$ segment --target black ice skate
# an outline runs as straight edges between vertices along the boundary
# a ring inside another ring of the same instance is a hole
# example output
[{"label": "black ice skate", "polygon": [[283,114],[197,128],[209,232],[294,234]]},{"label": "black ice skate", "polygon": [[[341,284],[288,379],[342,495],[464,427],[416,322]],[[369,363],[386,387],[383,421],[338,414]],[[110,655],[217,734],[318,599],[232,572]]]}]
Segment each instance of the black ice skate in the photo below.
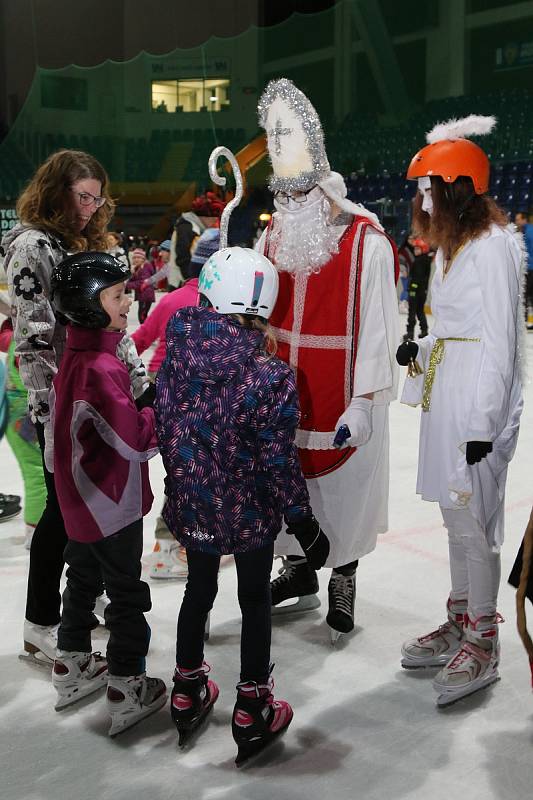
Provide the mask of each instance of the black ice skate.
[{"label": "black ice skate", "polygon": [[174,685],[171,696],[171,716],[177,728],[179,737],[179,746],[184,747],[202,723],[218,698],[219,692],[218,686],[211,680],[206,677],[211,668],[205,663],[196,670],[185,670],[177,666],[174,675]]},{"label": "black ice skate", "polygon": [[[320,601],[317,595],[319,587],[316,572],[309,565],[305,558],[296,559],[282,558],[283,565],[279,572],[279,577],[271,582],[272,606],[272,616],[305,612],[320,607]],[[293,603],[284,605],[280,605],[291,598],[297,601]]]},{"label": "black ice skate", "polygon": [[355,580],[355,572],[351,575],[345,575],[333,570],[328,586],[328,592],[329,608],[326,621],[330,629],[331,642],[334,647],[341,635],[352,631],[354,627],[354,608],[356,591]]},{"label": "black ice skate", "polygon": [[271,677],[267,683],[262,685],[254,681],[242,682],[237,685],[238,694],[232,717],[232,731],[233,737],[238,747],[238,752],[235,762],[236,766],[241,767],[249,762],[260,754],[286,731],[293,717],[292,707],[286,701],[274,699],[272,692],[274,684]]}]

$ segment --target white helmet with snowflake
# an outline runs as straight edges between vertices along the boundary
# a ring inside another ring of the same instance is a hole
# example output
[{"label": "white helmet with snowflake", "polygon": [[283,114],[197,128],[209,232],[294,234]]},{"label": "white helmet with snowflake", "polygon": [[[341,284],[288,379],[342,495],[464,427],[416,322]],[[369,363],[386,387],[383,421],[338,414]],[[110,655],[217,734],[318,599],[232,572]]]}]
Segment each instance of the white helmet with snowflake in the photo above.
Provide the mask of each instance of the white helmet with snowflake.
[{"label": "white helmet with snowflake", "polygon": [[199,279],[199,291],[210,303],[214,310],[221,314],[249,314],[268,319],[272,312],[277,299],[279,282],[277,270],[266,257],[249,248],[231,247],[216,251],[203,266]]}]

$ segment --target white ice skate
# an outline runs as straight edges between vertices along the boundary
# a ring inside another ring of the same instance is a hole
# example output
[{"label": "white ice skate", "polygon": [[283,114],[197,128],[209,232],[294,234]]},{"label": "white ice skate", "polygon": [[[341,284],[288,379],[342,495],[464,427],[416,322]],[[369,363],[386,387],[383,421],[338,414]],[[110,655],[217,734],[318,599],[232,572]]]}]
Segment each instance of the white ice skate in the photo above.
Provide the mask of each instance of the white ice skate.
[{"label": "white ice skate", "polygon": [[47,626],[41,626],[26,620],[24,622],[24,650],[19,654],[19,658],[24,661],[43,667],[50,669],[52,668],[56,654],[57,644],[57,634],[59,625]]},{"label": "white ice skate", "polygon": [[161,539],[156,539],[153,554],[153,561],[149,573],[149,578],[157,580],[167,580],[186,579],[188,574],[188,568],[185,548],[178,544],[175,540]]},{"label": "white ice skate", "polygon": [[103,688],[107,685],[108,678],[107,663],[105,658],[100,653],[72,652],[58,650],[52,673],[52,682],[58,694],[58,699],[55,706],[55,710],[60,710]]},{"label": "white ice skate", "polygon": [[414,669],[445,666],[458,650],[463,639],[464,633],[463,628],[466,609],[466,600],[453,601],[449,598],[447,602],[448,620],[437,629],[423,636],[406,641],[402,646],[402,655],[401,666],[406,669]]},{"label": "white ice skate", "polygon": [[161,679],[146,677],[145,673],[137,676],[122,677],[109,675],[107,694],[107,708],[111,716],[112,723],[108,734],[112,737],[121,733],[136,724],[141,720],[159,710],[166,702],[166,685]]},{"label": "white ice skate", "polygon": [[458,651],[450,660],[443,669],[438,672],[433,682],[433,687],[438,694],[437,706],[442,708],[451,705],[461,699],[489,686],[499,680],[498,668],[500,651],[496,624],[504,620],[498,613],[495,617],[481,617],[474,621],[466,621],[466,635]]}]

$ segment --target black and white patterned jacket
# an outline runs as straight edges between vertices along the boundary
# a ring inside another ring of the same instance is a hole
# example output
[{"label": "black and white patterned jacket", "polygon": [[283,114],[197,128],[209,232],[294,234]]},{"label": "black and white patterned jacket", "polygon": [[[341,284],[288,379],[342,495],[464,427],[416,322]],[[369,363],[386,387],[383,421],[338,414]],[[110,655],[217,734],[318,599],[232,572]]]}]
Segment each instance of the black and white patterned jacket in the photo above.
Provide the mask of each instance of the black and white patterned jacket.
[{"label": "black and white patterned jacket", "polygon": [[[18,359],[21,378],[28,392],[29,411],[34,421],[47,422],[49,418],[49,392],[65,347],[66,327],[57,320],[49,299],[51,274],[55,266],[68,255],[60,239],[52,235],[24,225],[19,224],[3,236],[2,247],[5,257],[4,266],[7,276],[16,347],[15,354]],[[134,343],[129,336],[124,336],[116,354],[128,367],[134,397],[139,397],[147,383],[145,367],[137,354]]]}]

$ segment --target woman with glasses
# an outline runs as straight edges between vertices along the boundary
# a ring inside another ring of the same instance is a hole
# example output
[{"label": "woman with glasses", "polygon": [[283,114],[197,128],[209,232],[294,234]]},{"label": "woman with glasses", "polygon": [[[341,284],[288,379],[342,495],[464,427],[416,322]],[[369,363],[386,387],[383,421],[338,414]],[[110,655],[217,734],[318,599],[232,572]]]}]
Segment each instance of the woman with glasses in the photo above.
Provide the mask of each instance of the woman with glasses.
[{"label": "woman with glasses", "polygon": [[[63,320],[57,318],[49,298],[51,274],[55,266],[70,253],[85,250],[106,250],[106,227],[113,214],[114,204],[110,197],[108,177],[102,165],[88,153],[70,150],[62,150],[51,155],[39,168],[17,201],[17,212],[20,222],[2,238],[13,318],[15,349],[22,381],[28,392],[28,408],[37,430],[38,441],[44,457],[47,498],[45,510],[35,530],[31,547],[24,635],[24,655],[39,662],[51,664],[54,658],[60,611],[60,580],[64,564],[63,551],[67,541],[62,515],[57,501],[53,471],[53,444],[51,428],[49,392],[65,346],[66,328]],[[128,364],[135,394],[142,392],[145,375],[131,340],[127,339],[117,354]]]}]

